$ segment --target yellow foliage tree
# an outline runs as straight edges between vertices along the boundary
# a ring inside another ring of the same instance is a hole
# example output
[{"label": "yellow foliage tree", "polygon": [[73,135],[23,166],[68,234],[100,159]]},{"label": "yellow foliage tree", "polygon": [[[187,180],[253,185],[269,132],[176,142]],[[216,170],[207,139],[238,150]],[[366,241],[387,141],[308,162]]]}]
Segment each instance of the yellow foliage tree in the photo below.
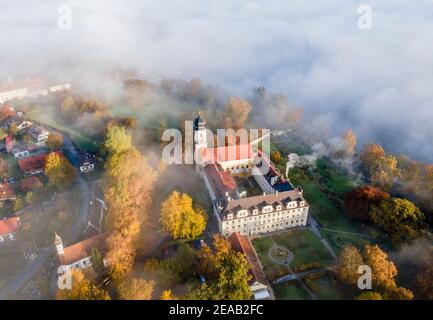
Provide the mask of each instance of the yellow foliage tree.
[{"label": "yellow foliage tree", "polygon": [[83,272],[77,269],[73,269],[71,272],[72,274],[72,288],[70,289],[58,290],[56,296],[56,300],[110,300],[109,294],[105,291],[101,289],[92,281],[86,278]]},{"label": "yellow foliage tree", "polygon": [[155,285],[155,281],[148,281],[144,279],[140,278],[134,278],[128,279],[123,281],[119,284],[117,289],[119,294],[120,299],[125,300],[150,300],[154,291]]},{"label": "yellow foliage tree", "polygon": [[207,217],[204,210],[201,208],[194,208],[192,200],[187,194],[181,193],[174,191],[170,195],[161,205],[161,216],[160,221],[164,230],[170,232],[174,240],[179,238],[186,239],[194,238],[200,235],[204,230],[206,226],[206,221]]},{"label": "yellow foliage tree", "polygon": [[60,154],[55,152],[51,152],[47,157],[45,163],[44,171],[49,180],[49,185],[57,187],[63,187],[68,185],[72,183],[76,176],[76,172],[75,168],[71,165],[67,159]]}]

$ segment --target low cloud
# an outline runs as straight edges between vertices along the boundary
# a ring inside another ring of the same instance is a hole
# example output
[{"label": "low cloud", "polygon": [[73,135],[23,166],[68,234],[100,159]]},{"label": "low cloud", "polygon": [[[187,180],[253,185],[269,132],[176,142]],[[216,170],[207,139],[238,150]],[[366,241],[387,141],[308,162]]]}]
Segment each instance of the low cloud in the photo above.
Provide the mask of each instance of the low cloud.
[{"label": "low cloud", "polygon": [[[200,78],[207,82],[216,84],[238,94],[248,96],[254,86],[263,85],[270,91],[286,94],[291,104],[304,107],[306,117],[326,122],[336,136],[352,127],[361,142],[375,141],[384,145],[389,151],[407,153],[415,158],[431,162],[433,153],[433,92],[430,87],[433,82],[433,3],[428,0],[419,0],[415,6],[410,0],[373,0],[366,2],[373,9],[373,30],[362,31],[357,27],[359,1],[334,0],[290,1],[279,0],[261,1],[174,0],[134,1],[45,1],[37,4],[33,1],[24,0],[19,2],[9,1],[0,3],[0,28],[2,36],[0,47],[0,77],[4,80],[10,77],[45,75],[84,80],[96,87],[113,72],[113,66],[132,71],[138,75],[150,75],[157,77]],[[59,5],[70,5],[72,12],[72,30],[59,30],[57,26]]]}]

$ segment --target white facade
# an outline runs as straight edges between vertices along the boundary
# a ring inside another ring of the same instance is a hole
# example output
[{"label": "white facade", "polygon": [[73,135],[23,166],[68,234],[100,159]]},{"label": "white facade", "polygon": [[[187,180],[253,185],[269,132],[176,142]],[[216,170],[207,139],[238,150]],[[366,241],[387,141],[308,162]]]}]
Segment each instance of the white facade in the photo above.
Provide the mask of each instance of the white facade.
[{"label": "white facade", "polygon": [[232,233],[236,231],[240,232],[243,235],[247,236],[284,230],[296,227],[301,227],[306,226],[308,218],[309,206],[295,201],[286,207],[282,206],[275,208],[271,205],[263,208],[262,210],[256,209],[251,213],[247,210],[239,210],[235,217],[231,214],[226,215],[227,219],[221,222],[220,227],[220,231],[224,236],[228,236]]}]

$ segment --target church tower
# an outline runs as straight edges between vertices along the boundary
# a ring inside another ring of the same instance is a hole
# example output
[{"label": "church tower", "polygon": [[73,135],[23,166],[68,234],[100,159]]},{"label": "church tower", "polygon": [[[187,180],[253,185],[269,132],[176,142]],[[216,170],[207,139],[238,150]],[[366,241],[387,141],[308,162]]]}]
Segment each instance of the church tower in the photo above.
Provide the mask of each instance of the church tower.
[{"label": "church tower", "polygon": [[201,114],[199,114],[197,118],[195,118],[193,122],[194,136],[194,150],[203,149],[207,148],[207,131],[206,126],[205,128],[206,123],[201,116]]},{"label": "church tower", "polygon": [[64,254],[64,249],[62,239],[56,232],[55,234],[55,242],[56,250],[59,256]]}]

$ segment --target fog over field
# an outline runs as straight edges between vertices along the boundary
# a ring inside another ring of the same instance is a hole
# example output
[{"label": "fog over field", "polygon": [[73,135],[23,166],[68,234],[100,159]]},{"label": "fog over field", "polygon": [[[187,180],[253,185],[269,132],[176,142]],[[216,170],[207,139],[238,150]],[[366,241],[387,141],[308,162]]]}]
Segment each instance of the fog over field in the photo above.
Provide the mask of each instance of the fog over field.
[{"label": "fog over field", "polygon": [[[82,78],[92,81],[113,66],[135,71],[137,75],[151,75],[156,77],[199,78],[206,82],[216,84],[244,97],[248,97],[253,87],[263,85],[270,91],[285,94],[290,102],[304,108],[306,117],[327,123],[337,135],[351,127],[358,136],[361,143],[372,140],[384,145],[389,151],[406,153],[416,159],[433,162],[433,0],[377,0],[363,1],[373,9],[373,26],[371,30],[359,30],[357,22],[359,1],[345,0],[276,0],[262,1],[220,0],[68,1],[46,1],[39,3],[30,0],[12,1],[1,0],[0,5],[0,80],[25,76],[48,75],[73,79]],[[58,29],[58,8],[63,5],[70,5],[72,16],[72,29]]]}]

